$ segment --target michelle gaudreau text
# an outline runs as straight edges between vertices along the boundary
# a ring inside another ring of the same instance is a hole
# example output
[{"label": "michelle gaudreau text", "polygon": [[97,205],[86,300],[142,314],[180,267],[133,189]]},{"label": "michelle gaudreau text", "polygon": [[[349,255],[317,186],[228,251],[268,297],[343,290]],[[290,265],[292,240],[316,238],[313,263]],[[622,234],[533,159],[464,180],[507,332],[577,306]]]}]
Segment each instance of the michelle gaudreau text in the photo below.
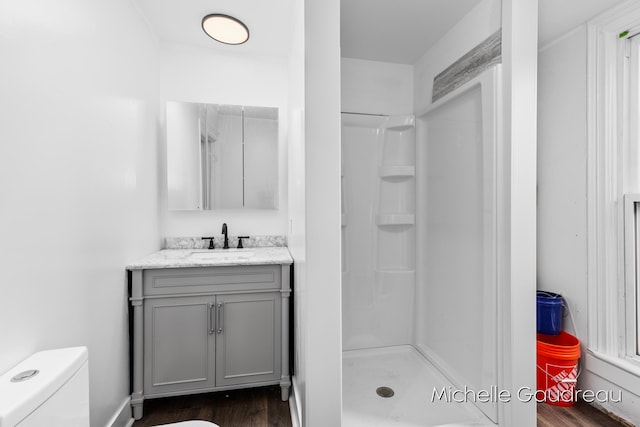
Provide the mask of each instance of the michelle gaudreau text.
[{"label": "michelle gaudreau text", "polygon": [[533,390],[528,387],[522,387],[514,394],[509,390],[500,389],[496,386],[492,386],[488,389],[480,390],[475,390],[471,389],[466,386],[462,389],[458,389],[451,386],[439,388],[434,387],[431,398],[431,402],[442,401],[449,403],[463,403],[467,402],[480,403],[507,403],[516,399],[522,402],[537,401],[535,402],[554,401],[574,402],[579,398],[588,403],[620,403],[622,400],[622,391],[602,390],[566,390],[558,394],[557,392],[553,395],[546,390]]}]

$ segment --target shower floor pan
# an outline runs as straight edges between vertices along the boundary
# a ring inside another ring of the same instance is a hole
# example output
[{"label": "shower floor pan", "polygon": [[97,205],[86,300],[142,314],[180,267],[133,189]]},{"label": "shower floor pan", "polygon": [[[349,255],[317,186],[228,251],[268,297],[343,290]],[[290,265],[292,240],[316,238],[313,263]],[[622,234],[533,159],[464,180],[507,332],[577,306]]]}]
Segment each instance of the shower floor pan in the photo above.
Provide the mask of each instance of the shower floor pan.
[{"label": "shower floor pan", "polygon": [[343,400],[342,427],[408,426],[494,426],[474,404],[467,402],[463,403],[449,402],[434,396],[434,389],[440,392],[452,384],[413,347],[409,345],[349,351],[343,351]]}]

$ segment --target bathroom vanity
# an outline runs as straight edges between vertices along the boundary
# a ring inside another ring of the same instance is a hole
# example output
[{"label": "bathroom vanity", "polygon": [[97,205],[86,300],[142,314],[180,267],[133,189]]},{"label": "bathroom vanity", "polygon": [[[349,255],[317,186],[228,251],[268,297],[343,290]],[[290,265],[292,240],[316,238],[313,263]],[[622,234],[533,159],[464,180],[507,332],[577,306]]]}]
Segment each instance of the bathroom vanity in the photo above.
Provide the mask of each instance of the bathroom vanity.
[{"label": "bathroom vanity", "polygon": [[289,368],[289,325],[290,267],[293,261],[286,247],[265,247],[237,250],[168,249],[160,251],[126,267],[130,272],[130,297],[132,321],[133,385],[131,403],[135,420],[142,417],[144,399],[276,384],[281,386],[282,400],[287,400],[291,383]]}]

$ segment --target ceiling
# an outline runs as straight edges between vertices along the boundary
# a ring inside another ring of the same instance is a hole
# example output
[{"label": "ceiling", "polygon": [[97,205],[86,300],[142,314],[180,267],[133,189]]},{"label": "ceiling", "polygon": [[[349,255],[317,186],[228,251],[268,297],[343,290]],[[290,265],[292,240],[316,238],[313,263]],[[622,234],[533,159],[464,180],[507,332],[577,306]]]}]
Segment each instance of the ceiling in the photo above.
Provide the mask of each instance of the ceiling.
[{"label": "ceiling", "polygon": [[[363,59],[412,64],[450,28],[482,0],[341,0],[341,42],[342,56]],[[624,0],[539,0],[539,29],[538,40],[539,46],[543,46],[574,28]]]},{"label": "ceiling", "polygon": [[482,0],[341,0],[341,55],[345,57],[398,63],[413,64],[450,28]]},{"label": "ceiling", "polygon": [[[291,48],[292,18],[293,4],[296,0],[190,0],[134,0],[139,6],[142,13],[155,35],[161,42],[185,44],[212,50],[233,52],[243,54],[254,54],[272,56],[289,56]],[[202,17],[213,13],[220,13],[233,16],[245,23],[250,32],[250,39],[242,45],[231,46],[216,42],[206,35],[201,28]]]},{"label": "ceiling", "polygon": [[[288,56],[290,52],[294,2],[302,0],[215,0],[135,0],[157,38],[162,42],[186,44],[213,50],[273,56]],[[401,63],[412,64],[450,28],[482,0],[341,0],[341,55],[347,57]],[[539,0],[539,45],[543,46],[570,30],[623,0]],[[241,20],[249,27],[251,36],[247,43],[237,46],[230,46],[215,42],[202,32],[200,24],[203,17],[211,13],[229,14]]]}]

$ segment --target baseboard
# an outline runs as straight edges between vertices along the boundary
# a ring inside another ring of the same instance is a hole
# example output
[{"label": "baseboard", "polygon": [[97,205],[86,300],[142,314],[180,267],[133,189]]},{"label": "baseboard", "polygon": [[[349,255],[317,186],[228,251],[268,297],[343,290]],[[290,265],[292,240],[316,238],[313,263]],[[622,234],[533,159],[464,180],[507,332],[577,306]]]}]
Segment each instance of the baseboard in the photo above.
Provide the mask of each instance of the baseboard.
[{"label": "baseboard", "polygon": [[106,423],[105,427],[131,427],[134,422],[131,411],[130,400],[128,396],[117,409],[111,419]]},{"label": "baseboard", "polygon": [[589,351],[583,358],[585,364],[578,383],[579,389],[595,391],[605,398],[594,400],[593,405],[631,425],[640,425],[640,395],[638,385],[640,381],[640,377],[617,364],[615,359]]},{"label": "baseboard", "polygon": [[297,383],[294,376],[292,379],[292,383],[291,394],[289,398],[289,405],[292,424],[292,427],[302,427],[301,416],[301,408],[300,403],[298,399],[299,393],[295,390],[297,390]]}]

